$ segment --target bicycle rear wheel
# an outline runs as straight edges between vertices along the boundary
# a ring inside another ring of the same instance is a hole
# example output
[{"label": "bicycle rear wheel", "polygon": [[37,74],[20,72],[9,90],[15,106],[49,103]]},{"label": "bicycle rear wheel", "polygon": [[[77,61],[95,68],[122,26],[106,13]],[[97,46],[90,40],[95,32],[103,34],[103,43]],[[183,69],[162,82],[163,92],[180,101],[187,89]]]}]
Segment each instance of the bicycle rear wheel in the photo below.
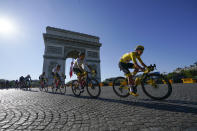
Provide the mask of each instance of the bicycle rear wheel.
[{"label": "bicycle rear wheel", "polygon": [[116,95],[122,97],[128,97],[130,95],[129,92],[129,88],[127,79],[123,77],[117,77],[113,82],[113,89]]},{"label": "bicycle rear wheel", "polygon": [[72,83],[72,91],[75,96],[80,96],[81,92],[79,88],[79,84],[78,80],[74,80]]},{"label": "bicycle rear wheel", "polygon": [[162,75],[161,74],[157,74],[151,73],[153,74],[149,74],[142,80],[141,85],[144,92],[147,96],[153,99],[158,100],[162,100],[167,98],[171,95],[172,91],[172,87],[168,79]]},{"label": "bicycle rear wheel", "polygon": [[90,79],[87,84],[87,86],[86,84],[88,94],[93,98],[95,98],[99,97],[99,96],[101,92],[101,90],[99,82],[95,79]]}]

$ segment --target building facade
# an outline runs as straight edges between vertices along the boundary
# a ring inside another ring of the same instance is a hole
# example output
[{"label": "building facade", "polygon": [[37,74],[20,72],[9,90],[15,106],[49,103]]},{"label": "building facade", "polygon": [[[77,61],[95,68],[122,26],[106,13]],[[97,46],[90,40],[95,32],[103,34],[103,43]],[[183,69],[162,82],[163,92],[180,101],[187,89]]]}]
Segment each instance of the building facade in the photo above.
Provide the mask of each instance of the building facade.
[{"label": "building facade", "polygon": [[54,68],[57,64],[61,65],[61,73],[65,73],[66,58],[72,58],[76,59],[77,58],[79,53],[81,52],[85,52],[86,56],[86,63],[94,68],[97,72],[96,80],[101,81],[100,59],[100,48],[102,44],[99,41],[99,37],[94,36],[86,34],[70,31],[56,28],[52,27],[47,27],[46,29],[46,33],[43,34],[45,49],[43,57],[44,57],[43,68],[43,72],[45,72],[47,77],[49,80],[49,84],[52,83],[52,68]]}]

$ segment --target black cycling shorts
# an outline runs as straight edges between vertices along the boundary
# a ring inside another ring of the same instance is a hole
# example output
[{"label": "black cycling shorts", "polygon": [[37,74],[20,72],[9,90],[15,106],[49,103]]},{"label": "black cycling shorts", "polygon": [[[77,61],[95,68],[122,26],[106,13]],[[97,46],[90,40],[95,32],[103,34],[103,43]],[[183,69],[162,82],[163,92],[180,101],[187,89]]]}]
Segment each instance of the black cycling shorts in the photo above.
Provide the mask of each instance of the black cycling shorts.
[{"label": "black cycling shorts", "polygon": [[134,64],[132,63],[127,63],[119,62],[119,66],[120,70],[122,70],[125,74],[129,74],[130,73],[129,69],[133,69],[134,68]]}]

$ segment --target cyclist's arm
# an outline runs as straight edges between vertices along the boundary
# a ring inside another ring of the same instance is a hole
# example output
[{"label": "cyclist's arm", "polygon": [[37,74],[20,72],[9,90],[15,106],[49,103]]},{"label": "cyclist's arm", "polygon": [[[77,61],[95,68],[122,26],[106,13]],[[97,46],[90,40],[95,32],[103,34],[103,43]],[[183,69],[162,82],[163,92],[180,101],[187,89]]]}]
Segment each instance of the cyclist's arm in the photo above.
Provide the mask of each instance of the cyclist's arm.
[{"label": "cyclist's arm", "polygon": [[133,52],[132,54],[131,52],[130,56],[132,60],[135,67],[136,68],[141,69],[141,68],[138,64],[136,60],[136,57]]},{"label": "cyclist's arm", "polygon": [[84,68],[83,70],[82,65],[78,65],[79,69],[82,71],[84,71]]},{"label": "cyclist's arm", "polygon": [[66,79],[66,75],[63,73],[61,73],[62,78],[65,79]]},{"label": "cyclist's arm", "polygon": [[140,57],[137,57],[137,58],[141,65],[145,68],[147,67],[144,63]]},{"label": "cyclist's arm", "polygon": [[77,65],[79,69],[83,72],[84,72],[84,69],[82,68],[82,64],[80,65],[78,61],[77,64]]}]

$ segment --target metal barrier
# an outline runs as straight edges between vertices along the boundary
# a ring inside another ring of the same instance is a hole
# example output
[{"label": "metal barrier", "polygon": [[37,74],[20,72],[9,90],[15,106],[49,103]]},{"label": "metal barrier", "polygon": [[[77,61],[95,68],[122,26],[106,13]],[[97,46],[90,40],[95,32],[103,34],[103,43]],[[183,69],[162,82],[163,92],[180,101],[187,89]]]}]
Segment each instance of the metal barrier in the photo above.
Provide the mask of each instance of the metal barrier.
[{"label": "metal barrier", "polygon": [[184,78],[182,79],[183,83],[196,83],[197,81],[197,80],[190,78]]}]

